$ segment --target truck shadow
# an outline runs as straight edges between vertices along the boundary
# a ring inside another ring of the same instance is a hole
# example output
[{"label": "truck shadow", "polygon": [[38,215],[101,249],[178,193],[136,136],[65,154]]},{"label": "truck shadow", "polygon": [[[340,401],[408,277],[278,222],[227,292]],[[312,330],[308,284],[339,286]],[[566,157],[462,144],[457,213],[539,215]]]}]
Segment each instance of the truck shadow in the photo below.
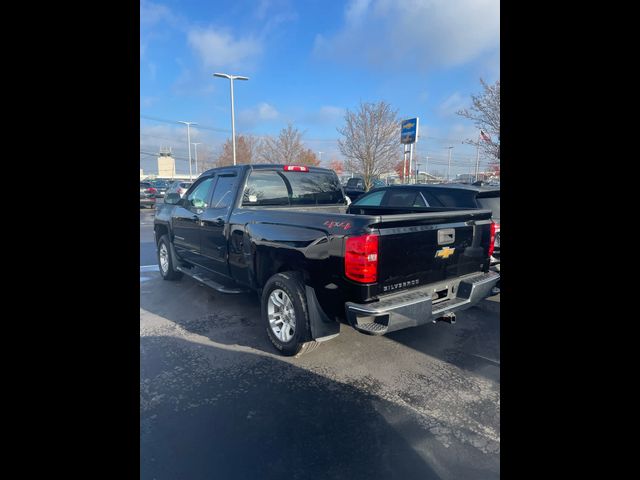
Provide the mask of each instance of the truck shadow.
[{"label": "truck shadow", "polygon": [[273,357],[196,343],[179,337],[151,335],[140,337],[140,376],[141,380],[140,411],[140,479],[208,478],[315,479],[381,479],[441,479],[427,459],[438,459],[436,465],[448,473],[446,478],[499,478],[499,472],[459,461],[452,448],[446,448],[426,429],[419,426],[411,410],[383,399],[355,385],[340,383]]},{"label": "truck shadow", "polygon": [[[190,333],[201,335],[218,344],[243,346],[272,355],[279,355],[268,339],[260,318],[260,303],[256,293],[232,295],[220,294],[187,277],[178,282],[163,281],[157,272],[144,275],[153,275],[152,279],[141,284],[140,306],[147,311],[162,317]],[[453,325],[442,323],[425,325],[387,334],[385,338],[479,375],[499,384],[500,378],[500,330],[499,303],[485,301],[481,305],[459,313],[457,323]],[[328,350],[335,350],[336,355],[356,337],[362,349],[372,349],[367,343],[373,344],[380,339],[355,332],[349,326],[341,325],[341,334],[336,340],[332,340],[321,345],[321,350],[328,354]]]},{"label": "truck shadow", "polygon": [[453,325],[442,322],[420,326],[387,334],[387,338],[420,352],[431,356],[488,379],[498,384],[500,383],[500,303],[489,299],[481,302],[476,306],[457,314],[457,322]]},{"label": "truck shadow", "polygon": [[269,341],[260,320],[260,304],[257,294],[251,293],[228,295],[216,292],[192,279],[185,276],[178,282],[163,281],[158,273],[144,273],[146,277],[154,276],[149,280],[141,284],[140,308],[167,319],[188,332],[203,336],[216,343],[227,345],[237,345],[247,347],[270,354],[278,354],[276,350]]}]

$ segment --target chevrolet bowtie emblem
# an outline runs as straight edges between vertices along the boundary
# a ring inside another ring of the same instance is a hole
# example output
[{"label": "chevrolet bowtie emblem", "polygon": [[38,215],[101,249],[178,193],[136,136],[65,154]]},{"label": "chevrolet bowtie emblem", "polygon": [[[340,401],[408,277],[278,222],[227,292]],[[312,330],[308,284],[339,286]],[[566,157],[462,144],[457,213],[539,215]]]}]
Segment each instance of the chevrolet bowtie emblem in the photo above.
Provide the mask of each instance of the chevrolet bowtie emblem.
[{"label": "chevrolet bowtie emblem", "polygon": [[443,248],[435,252],[435,257],[438,258],[446,259],[454,253],[455,249],[456,248],[443,247]]}]

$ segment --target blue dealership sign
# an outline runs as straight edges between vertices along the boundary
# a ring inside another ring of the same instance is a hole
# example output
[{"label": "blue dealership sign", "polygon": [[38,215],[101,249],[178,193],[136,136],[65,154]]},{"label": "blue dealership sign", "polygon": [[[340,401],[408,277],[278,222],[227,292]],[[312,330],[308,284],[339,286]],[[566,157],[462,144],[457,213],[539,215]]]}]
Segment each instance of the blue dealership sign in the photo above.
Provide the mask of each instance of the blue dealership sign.
[{"label": "blue dealership sign", "polygon": [[419,118],[416,117],[411,119],[405,120],[401,122],[401,144],[411,144],[417,142],[418,130],[418,126]]}]

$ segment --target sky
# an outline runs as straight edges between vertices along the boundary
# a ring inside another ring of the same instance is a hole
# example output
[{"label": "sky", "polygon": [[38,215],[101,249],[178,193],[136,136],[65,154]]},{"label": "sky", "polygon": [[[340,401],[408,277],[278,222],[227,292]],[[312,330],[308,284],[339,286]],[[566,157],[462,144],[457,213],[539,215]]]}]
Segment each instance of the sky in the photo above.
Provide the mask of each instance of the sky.
[{"label": "sky", "polygon": [[[236,134],[275,135],[290,122],[302,132],[305,145],[319,155],[324,166],[332,159],[343,160],[337,144],[346,109],[357,111],[360,102],[388,101],[402,119],[419,117],[419,137],[414,153],[423,172],[428,161],[428,171],[445,173],[449,146],[453,146],[451,174],[470,173],[475,163],[475,148],[461,142],[479,135],[472,122],[454,113],[470,104],[470,96],[481,92],[480,77],[491,84],[500,78],[499,0],[239,0],[231,1],[201,0],[140,1],[140,167],[147,173],[157,173],[156,154],[162,146],[173,148],[178,173],[188,173],[187,127],[177,121],[198,122],[191,129],[191,142],[199,142],[198,151],[218,152],[224,140],[231,137],[230,81],[212,76],[215,71],[250,77],[248,81],[234,81],[234,93]],[[399,160],[403,148],[398,139]]]}]

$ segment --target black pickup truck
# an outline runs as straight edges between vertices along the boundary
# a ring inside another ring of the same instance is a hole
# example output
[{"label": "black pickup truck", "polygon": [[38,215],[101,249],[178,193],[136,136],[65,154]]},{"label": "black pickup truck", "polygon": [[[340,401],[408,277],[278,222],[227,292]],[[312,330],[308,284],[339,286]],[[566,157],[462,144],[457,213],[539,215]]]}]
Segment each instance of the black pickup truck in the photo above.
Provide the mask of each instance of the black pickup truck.
[{"label": "black pickup truck", "polygon": [[160,273],[165,280],[177,280],[184,274],[223,293],[258,292],[261,299],[261,316],[268,336],[276,348],[285,355],[296,355],[312,349],[320,342],[338,336],[341,321],[366,334],[377,335],[440,320],[455,323],[455,312],[471,307],[489,295],[500,275],[489,270],[489,249],[493,243],[490,210],[477,209],[426,207],[348,206],[335,171],[314,167],[283,165],[240,165],[209,170],[201,175],[182,198],[177,194],[168,194],[163,204],[158,205],[154,223]]}]

